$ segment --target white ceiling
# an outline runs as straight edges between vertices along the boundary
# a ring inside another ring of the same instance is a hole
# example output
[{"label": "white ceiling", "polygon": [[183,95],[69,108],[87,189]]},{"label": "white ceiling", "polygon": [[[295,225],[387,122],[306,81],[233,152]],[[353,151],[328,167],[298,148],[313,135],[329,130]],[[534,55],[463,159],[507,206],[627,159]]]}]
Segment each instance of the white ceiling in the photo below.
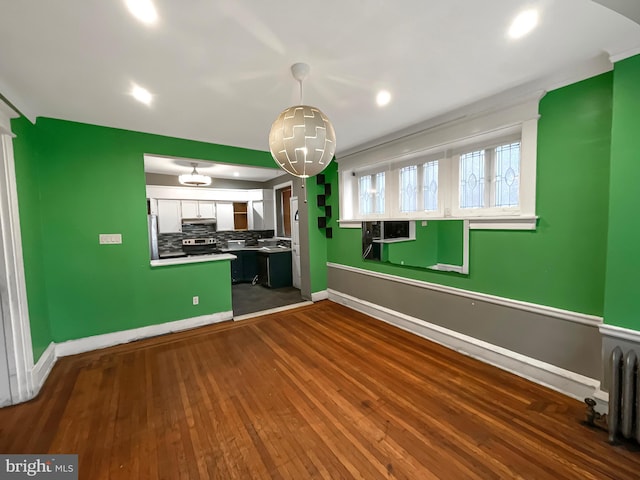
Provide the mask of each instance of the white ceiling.
[{"label": "white ceiling", "polygon": [[[296,0],[222,0],[216,1],[154,0],[161,20],[149,28],[131,17],[122,0],[0,0],[0,93],[30,118],[44,116],[268,151],[269,127],[281,110],[298,102],[298,88],[290,73],[290,64],[301,61],[311,64],[311,73],[304,85],[304,103],[319,107],[332,121],[337,132],[337,154],[489,96],[526,84],[547,87],[552,76],[575,70],[579,64],[640,48],[640,24],[589,0],[327,0],[312,2]],[[540,26],[523,39],[510,40],[505,33],[515,15],[530,6],[540,9]],[[133,82],[150,90],[154,96],[151,107],[138,103],[128,94]],[[375,106],[375,93],[383,87],[392,93],[392,102],[385,109]],[[626,15],[638,11],[639,0],[601,0],[609,4],[627,4]]]},{"label": "white ceiling", "polygon": [[177,176],[182,174],[191,173],[195,164],[198,173],[216,178],[261,182],[265,182],[272,179],[285,174],[282,170],[275,168],[265,168],[245,166],[193,159],[165,157],[150,155],[144,155],[144,171],[147,173],[152,173]]}]

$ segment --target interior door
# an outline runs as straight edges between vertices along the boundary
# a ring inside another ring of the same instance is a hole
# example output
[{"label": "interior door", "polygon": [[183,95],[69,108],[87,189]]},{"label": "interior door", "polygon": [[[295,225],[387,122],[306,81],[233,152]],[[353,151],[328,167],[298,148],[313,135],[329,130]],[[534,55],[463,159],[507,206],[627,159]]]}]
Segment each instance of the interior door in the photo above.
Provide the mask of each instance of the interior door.
[{"label": "interior door", "polygon": [[298,203],[298,197],[290,197],[290,204],[291,234],[292,256],[292,282],[294,287],[300,289],[301,287],[301,277],[300,254],[299,218]]}]

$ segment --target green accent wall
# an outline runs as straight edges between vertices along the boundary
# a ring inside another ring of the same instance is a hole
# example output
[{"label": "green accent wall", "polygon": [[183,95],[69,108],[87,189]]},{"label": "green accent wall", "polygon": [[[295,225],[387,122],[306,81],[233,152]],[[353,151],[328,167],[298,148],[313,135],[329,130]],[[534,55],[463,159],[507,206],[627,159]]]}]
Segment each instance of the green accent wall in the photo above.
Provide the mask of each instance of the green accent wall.
[{"label": "green accent wall", "polygon": [[[322,173],[325,177],[325,182],[331,184],[333,188],[331,194],[325,196],[325,186],[317,184],[317,177],[307,179],[305,183],[308,197],[309,233],[310,271],[311,293],[325,291],[327,288],[327,270],[326,266],[327,258],[327,244],[333,240],[326,238],[326,230],[318,227],[318,218],[326,216],[325,208],[317,206],[317,195],[324,195],[330,204],[332,198],[337,198],[337,164],[333,160]],[[336,206],[332,208],[332,213],[331,217],[327,218],[327,227],[331,227],[334,233],[337,229],[338,207]]]},{"label": "green accent wall", "polygon": [[[550,92],[540,102],[537,169],[537,213],[540,217],[536,231],[471,230],[470,235],[470,271],[468,276],[445,272],[439,272],[369,261],[361,259],[361,231],[357,229],[334,229],[334,239],[328,242],[328,261],[336,263],[409,278],[595,315],[603,315],[608,215],[609,171],[611,132],[613,74],[609,72]],[[338,209],[338,196],[332,196],[331,200],[334,210]],[[337,192],[337,179],[332,189]]]},{"label": "green accent wall", "polygon": [[13,142],[16,174],[19,194],[20,226],[22,241],[23,257],[25,261],[25,279],[28,296],[28,305],[34,361],[38,359],[53,340],[49,321],[48,300],[44,267],[43,248],[44,246],[41,221],[42,217],[39,183],[41,179],[39,167],[41,160],[37,146],[39,141],[36,127],[23,117],[12,122],[12,131],[20,132],[18,137]]},{"label": "green accent wall", "polygon": [[[230,264],[226,261],[151,268],[149,262],[146,199],[143,153],[174,156],[276,168],[269,153],[39,117],[35,126],[22,119],[13,122],[16,170],[29,309],[35,361],[50,341],[58,342],[232,310]],[[98,245],[99,233],[121,233],[123,241],[122,245]],[[191,298],[197,294],[200,298],[200,304],[193,307]]]},{"label": "green accent wall", "polygon": [[605,304],[604,323],[640,331],[640,319],[637,303],[640,296],[640,287],[636,277],[640,269],[640,217],[638,205],[640,170],[640,92],[640,55],[615,63],[613,86],[613,109],[611,156],[610,199]]}]

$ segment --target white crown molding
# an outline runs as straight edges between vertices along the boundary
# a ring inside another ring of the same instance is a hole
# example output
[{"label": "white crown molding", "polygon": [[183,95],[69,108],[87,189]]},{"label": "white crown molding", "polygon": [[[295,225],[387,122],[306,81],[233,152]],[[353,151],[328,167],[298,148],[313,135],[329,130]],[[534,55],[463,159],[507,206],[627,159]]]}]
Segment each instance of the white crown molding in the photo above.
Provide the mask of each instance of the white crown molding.
[{"label": "white crown molding", "polygon": [[432,341],[465,355],[482,361],[579,400],[593,396],[600,387],[599,381],[556,366],[445,328],[348,295],[329,288],[329,300],[336,302]]},{"label": "white crown molding", "polygon": [[11,130],[10,120],[14,118],[18,118],[19,114],[12,108],[0,99],[0,134],[6,134],[15,137]]},{"label": "white crown molding", "polygon": [[[12,103],[19,112],[16,116],[20,114],[24,115],[31,123],[35,124],[37,116],[32,108],[24,102],[22,98],[17,95],[0,79],[0,92],[8,101]],[[1,99],[0,104],[4,104]]]},{"label": "white crown molding", "polygon": [[157,336],[166,334],[195,328],[232,319],[233,316],[232,311],[227,311],[208,315],[204,315],[187,319],[175,321],[133,329],[87,337],[71,340],[56,344],[56,356],[59,357],[77,354]]},{"label": "white crown molding", "polygon": [[627,58],[640,54],[640,45],[633,48],[624,50],[619,52],[611,53],[609,58],[612,63],[616,63]]},{"label": "white crown molding", "polygon": [[396,282],[449,294],[451,294],[499,305],[526,311],[551,317],[573,322],[597,327],[601,325],[603,321],[602,317],[576,312],[543,305],[501,297],[423,281],[372,271],[345,265],[327,262],[328,268],[334,268]]},{"label": "white crown molding", "polygon": [[610,337],[616,338],[633,342],[640,344],[640,331],[633,330],[621,327],[605,324],[599,325],[599,330],[601,334]]}]

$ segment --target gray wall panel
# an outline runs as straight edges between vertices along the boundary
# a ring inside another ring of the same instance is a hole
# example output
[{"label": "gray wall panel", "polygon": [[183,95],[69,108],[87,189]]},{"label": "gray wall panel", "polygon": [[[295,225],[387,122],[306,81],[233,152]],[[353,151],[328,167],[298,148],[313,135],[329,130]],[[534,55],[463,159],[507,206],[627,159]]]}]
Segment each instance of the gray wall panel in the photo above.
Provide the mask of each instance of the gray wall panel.
[{"label": "gray wall panel", "polygon": [[386,279],[330,267],[328,271],[328,288],[481,340],[582,375],[599,380],[602,376],[601,360],[602,342],[597,326],[587,325],[474,299],[396,282]]}]

